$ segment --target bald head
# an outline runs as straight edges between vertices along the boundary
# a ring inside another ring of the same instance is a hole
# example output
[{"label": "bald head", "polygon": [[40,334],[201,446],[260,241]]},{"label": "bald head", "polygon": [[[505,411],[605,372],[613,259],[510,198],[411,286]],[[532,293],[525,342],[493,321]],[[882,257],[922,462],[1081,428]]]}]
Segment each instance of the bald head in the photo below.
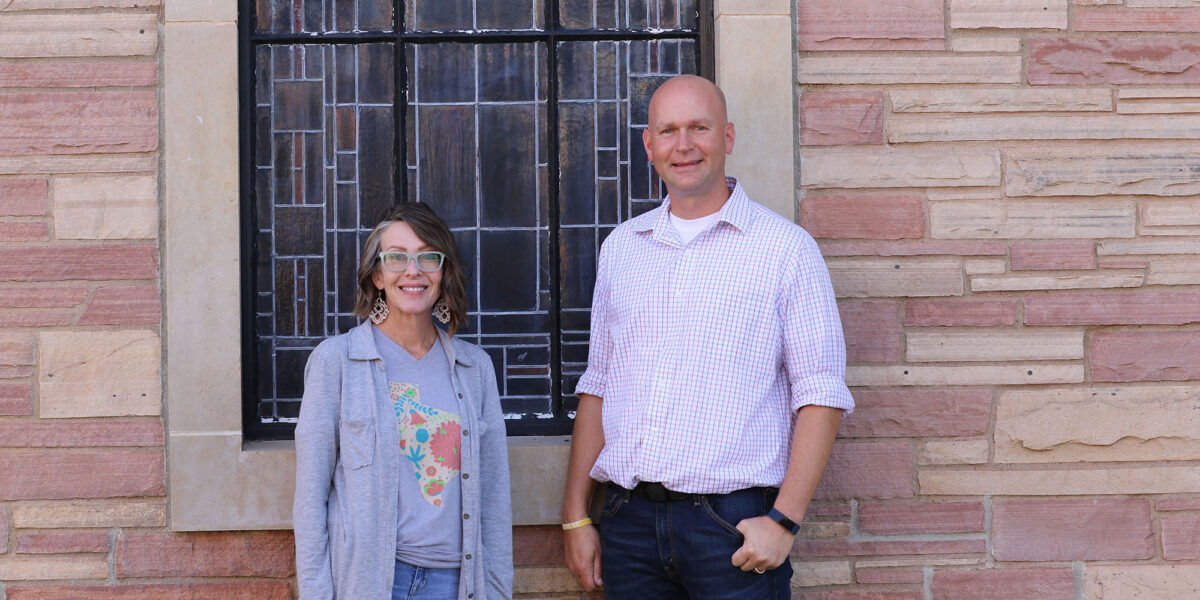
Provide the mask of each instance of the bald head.
[{"label": "bald head", "polygon": [[690,96],[703,98],[712,102],[717,114],[712,115],[722,124],[727,121],[727,106],[725,96],[719,87],[707,79],[696,75],[686,74],[671,78],[659,86],[652,96],[649,105],[649,118],[652,125],[654,122],[656,109],[659,105],[681,96]]},{"label": "bald head", "polygon": [[647,155],[672,198],[671,212],[683,218],[697,218],[716,211],[729,196],[725,176],[725,157],[732,152],[735,138],[734,125],[728,122],[724,94],[711,82],[695,75],[681,75],[666,81],[654,93],[649,104],[647,129],[643,131],[643,141]]}]

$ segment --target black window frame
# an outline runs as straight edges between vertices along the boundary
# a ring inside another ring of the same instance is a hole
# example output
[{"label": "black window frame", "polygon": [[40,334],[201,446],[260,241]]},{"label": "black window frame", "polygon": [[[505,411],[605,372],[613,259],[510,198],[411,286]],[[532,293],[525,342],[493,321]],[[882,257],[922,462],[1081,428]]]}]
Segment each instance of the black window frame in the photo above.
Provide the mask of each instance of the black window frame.
[{"label": "black window frame", "polygon": [[[259,417],[257,336],[255,327],[256,307],[255,266],[257,262],[254,172],[255,48],[267,44],[346,44],[393,43],[394,77],[393,117],[396,128],[394,152],[394,184],[398,202],[408,202],[408,151],[405,134],[410,79],[405,48],[410,44],[460,43],[473,44],[502,43],[542,43],[546,44],[547,110],[549,187],[548,238],[552,257],[559,246],[559,100],[557,58],[559,42],[679,40],[694,41],[698,74],[713,80],[715,71],[714,17],[713,0],[697,0],[696,30],[652,31],[562,28],[559,18],[559,0],[544,0],[544,30],[405,32],[404,0],[393,0],[392,32],[268,33],[256,31],[256,0],[238,0],[239,167],[241,343],[243,431],[246,440],[293,439],[295,422],[264,423]],[[553,324],[550,333],[550,404],[555,417],[548,419],[506,419],[508,436],[569,435],[573,422],[563,404],[561,346],[560,269],[554,268],[549,272],[552,295],[550,315]]]}]

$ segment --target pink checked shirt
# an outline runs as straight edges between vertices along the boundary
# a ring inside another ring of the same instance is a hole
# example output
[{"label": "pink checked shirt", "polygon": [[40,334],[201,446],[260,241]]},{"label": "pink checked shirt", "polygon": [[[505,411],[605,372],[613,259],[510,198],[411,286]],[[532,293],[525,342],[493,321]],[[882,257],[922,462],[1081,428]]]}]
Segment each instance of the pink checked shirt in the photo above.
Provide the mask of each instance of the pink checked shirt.
[{"label": "pink checked shirt", "polygon": [[722,493],[753,486],[780,486],[787,467],[795,410],[810,404],[853,410],[853,399],[844,383],[845,346],[828,272],[814,240],[799,227],[749,199],[735,179],[726,180],[732,191],[715,225],[684,246],[669,219],[669,197],[661,207],[619,225],[602,245],[593,302],[589,363],[574,392],[601,396],[605,445],[590,475],[631,489],[639,481],[661,482],[671,490],[693,493]]}]

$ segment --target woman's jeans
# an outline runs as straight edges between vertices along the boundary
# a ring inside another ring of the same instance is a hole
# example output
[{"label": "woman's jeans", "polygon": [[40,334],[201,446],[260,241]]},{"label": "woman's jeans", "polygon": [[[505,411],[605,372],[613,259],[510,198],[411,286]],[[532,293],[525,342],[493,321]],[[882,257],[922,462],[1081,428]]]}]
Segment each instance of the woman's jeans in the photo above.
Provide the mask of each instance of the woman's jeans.
[{"label": "woman's jeans", "polygon": [[458,590],[460,570],[456,568],[450,569],[431,568],[414,566],[400,561],[395,561],[395,576],[392,594],[392,600],[455,600],[458,596]]},{"label": "woman's jeans", "polygon": [[778,491],[773,488],[751,488],[724,494],[696,494],[672,501],[654,501],[610,483],[605,489],[605,501],[600,525],[602,576],[607,600],[786,600],[790,598],[791,565],[786,559],[781,566],[761,574],[732,566],[732,555],[743,545],[743,536],[735,527],[743,519],[765,515],[773,504]]}]

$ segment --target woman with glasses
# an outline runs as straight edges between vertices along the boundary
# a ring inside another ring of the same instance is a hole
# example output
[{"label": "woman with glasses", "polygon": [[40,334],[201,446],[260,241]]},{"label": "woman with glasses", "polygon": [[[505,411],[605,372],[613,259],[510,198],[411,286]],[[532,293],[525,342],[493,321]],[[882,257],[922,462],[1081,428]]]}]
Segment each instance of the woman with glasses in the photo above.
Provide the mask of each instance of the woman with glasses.
[{"label": "woman with glasses", "polygon": [[347,333],[325,340],[313,352],[305,369],[305,387],[296,434],[297,469],[294,520],[298,582],[301,600],[476,599],[511,598],[512,592],[511,515],[505,429],[492,361],[481,348],[453,337],[466,318],[467,302],[462,268],[451,232],[427,205],[401,204],[368,235],[359,266],[354,313],[367,320]]}]

